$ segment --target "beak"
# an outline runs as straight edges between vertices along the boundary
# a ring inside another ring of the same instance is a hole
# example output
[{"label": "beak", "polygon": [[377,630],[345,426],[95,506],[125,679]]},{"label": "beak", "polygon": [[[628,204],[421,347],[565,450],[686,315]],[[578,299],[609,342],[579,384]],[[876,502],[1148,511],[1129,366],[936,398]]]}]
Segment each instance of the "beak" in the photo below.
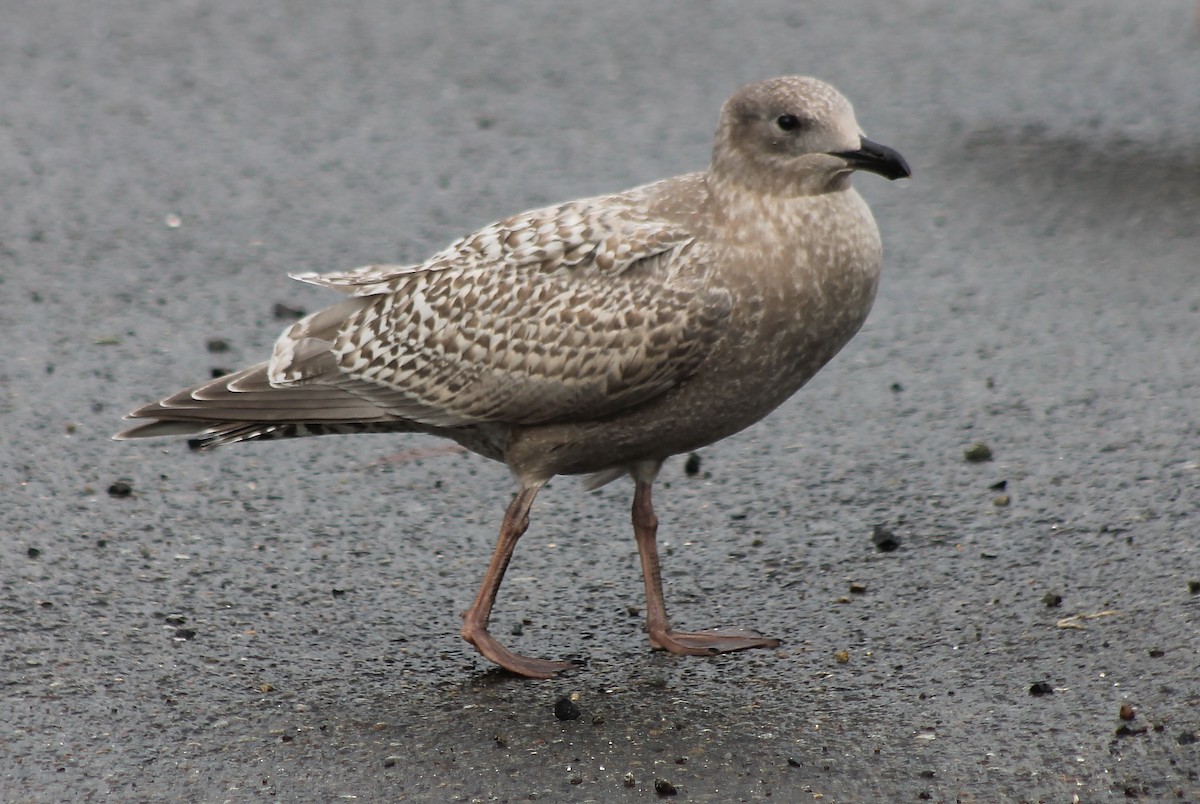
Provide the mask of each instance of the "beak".
[{"label": "beak", "polygon": [[840,152],[829,154],[845,160],[852,169],[872,172],[891,180],[911,177],[911,171],[905,159],[896,150],[862,137],[860,141],[860,148],[854,151]]}]

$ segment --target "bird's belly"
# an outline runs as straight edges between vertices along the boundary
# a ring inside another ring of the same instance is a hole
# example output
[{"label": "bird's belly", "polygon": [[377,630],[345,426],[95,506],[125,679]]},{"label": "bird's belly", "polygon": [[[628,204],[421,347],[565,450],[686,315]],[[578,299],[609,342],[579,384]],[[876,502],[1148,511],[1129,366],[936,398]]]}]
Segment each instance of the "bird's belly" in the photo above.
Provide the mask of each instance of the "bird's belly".
[{"label": "bird's belly", "polygon": [[784,287],[766,288],[756,299],[743,299],[738,309],[752,312],[753,320],[731,330],[731,336],[722,340],[693,376],[657,398],[602,420],[516,429],[511,437],[506,461],[518,475],[548,477],[557,474],[587,474],[695,450],[733,434],[762,419],[802,387],[852,338],[865,320],[874,298],[878,275],[877,256]]}]

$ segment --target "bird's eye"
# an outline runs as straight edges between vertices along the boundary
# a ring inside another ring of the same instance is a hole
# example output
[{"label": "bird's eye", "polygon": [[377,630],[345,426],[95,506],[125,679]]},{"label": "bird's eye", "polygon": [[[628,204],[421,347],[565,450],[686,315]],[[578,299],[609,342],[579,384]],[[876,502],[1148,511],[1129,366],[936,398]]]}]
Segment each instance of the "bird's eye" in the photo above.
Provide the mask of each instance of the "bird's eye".
[{"label": "bird's eye", "polygon": [[776,124],[782,131],[789,132],[799,129],[802,125],[802,121],[797,116],[790,114],[783,114],[777,118]]}]

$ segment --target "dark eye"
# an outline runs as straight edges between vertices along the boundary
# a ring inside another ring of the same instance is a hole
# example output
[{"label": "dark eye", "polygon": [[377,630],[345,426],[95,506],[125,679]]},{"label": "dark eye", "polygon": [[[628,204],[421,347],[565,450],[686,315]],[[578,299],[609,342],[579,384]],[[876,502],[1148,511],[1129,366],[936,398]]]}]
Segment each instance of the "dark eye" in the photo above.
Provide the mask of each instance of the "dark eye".
[{"label": "dark eye", "polygon": [[783,114],[777,118],[776,123],[779,128],[786,132],[790,132],[799,129],[803,123],[797,116],[790,114]]}]

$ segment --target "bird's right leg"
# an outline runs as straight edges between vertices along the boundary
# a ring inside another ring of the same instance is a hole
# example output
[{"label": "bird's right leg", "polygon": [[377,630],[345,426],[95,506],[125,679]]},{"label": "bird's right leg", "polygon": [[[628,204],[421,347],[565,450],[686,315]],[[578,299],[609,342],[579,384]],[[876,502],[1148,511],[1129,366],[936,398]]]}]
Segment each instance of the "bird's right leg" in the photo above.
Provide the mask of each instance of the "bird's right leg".
[{"label": "bird's right leg", "polygon": [[513,653],[495,639],[488,630],[489,617],[501,583],[518,541],[528,527],[530,507],[541,486],[540,485],[524,486],[508,507],[502,524],[496,548],[474,603],[463,614],[462,637],[471,644],[488,660],[514,673],[533,678],[550,678],[562,671],[576,667],[573,663],[538,659]]},{"label": "bird's right leg", "polygon": [[636,485],[632,513],[632,520],[642,566],[647,600],[647,616],[646,627],[652,647],[681,655],[710,655],[754,648],[774,648],[781,644],[776,639],[765,637],[752,630],[706,631],[685,632],[673,630],[669,623],[665,605],[657,543],[658,520],[653,510],[651,498],[651,488],[657,466],[652,469],[644,466],[636,470],[634,476]]}]

